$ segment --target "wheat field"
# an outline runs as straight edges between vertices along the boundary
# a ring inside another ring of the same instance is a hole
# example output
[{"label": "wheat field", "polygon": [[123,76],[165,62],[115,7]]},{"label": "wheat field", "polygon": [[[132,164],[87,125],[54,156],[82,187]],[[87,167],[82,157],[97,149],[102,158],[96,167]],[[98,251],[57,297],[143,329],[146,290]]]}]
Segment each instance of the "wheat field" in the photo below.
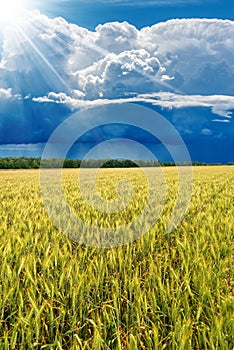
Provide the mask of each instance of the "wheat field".
[{"label": "wheat field", "polygon": [[[173,349],[185,350],[194,349],[234,349],[234,254],[233,250],[234,234],[234,166],[206,167],[193,168],[194,179],[192,196],[189,209],[178,227],[169,234],[165,232],[165,225],[176,199],[176,169],[167,167],[163,170],[167,183],[167,190],[164,208],[156,224],[134,242],[108,249],[97,247],[90,247],[70,239],[56,228],[45,210],[40,193],[39,172],[34,170],[0,172],[0,280],[0,349],[93,349],[97,350],[120,349],[136,350]],[[78,215],[89,223],[94,221],[104,226],[122,225],[137,216],[147,200],[147,184],[141,169],[102,169],[97,179],[97,188],[103,200],[111,202],[117,197],[116,184],[123,178],[128,177],[134,191],[131,203],[120,215],[112,213],[103,216],[91,210],[81,197],[77,183],[77,170],[63,170],[64,191],[68,201]]]}]

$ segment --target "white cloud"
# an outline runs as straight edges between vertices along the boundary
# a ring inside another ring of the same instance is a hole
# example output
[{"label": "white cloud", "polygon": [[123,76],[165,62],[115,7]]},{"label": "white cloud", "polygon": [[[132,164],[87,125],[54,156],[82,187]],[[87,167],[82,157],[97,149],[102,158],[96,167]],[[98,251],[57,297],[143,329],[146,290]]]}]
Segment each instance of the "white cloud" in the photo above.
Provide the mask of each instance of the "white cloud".
[{"label": "white cloud", "polygon": [[[139,101],[146,102],[166,108],[203,107],[211,109],[213,113],[221,117],[220,120],[230,120],[231,112],[234,108],[234,99],[233,95],[234,87],[234,22],[226,20],[210,19],[190,19],[172,20],[139,30],[126,22],[121,23],[117,22],[99,25],[94,32],[67,22],[62,18],[51,19],[37,11],[33,11],[19,23],[18,27],[13,27],[6,30],[0,65],[0,99],[15,98],[21,94],[29,99],[31,95],[34,102],[49,102],[68,106],[72,109],[113,101]],[[14,90],[8,88],[14,86]]]},{"label": "white cloud", "polygon": [[220,120],[222,119],[214,119],[211,121],[215,122],[226,123],[230,123],[230,120],[226,119]]},{"label": "white cloud", "polygon": [[231,112],[227,110],[234,110],[234,96],[221,96],[183,95],[176,94],[168,92],[163,92],[148,94],[139,94],[133,97],[116,98],[110,99],[98,98],[94,100],[87,100],[69,96],[63,93],[58,93],[51,92],[42,97],[33,98],[33,102],[44,103],[66,104],[71,110],[96,106],[104,104],[139,102],[146,103],[164,108],[170,109],[174,108],[176,109],[192,107],[201,107],[210,108],[213,113],[225,118],[230,118],[228,119],[215,119],[212,121],[218,121],[229,122],[231,118]]},{"label": "white cloud", "polygon": [[160,93],[146,94],[138,95],[138,97],[143,99],[146,102],[151,102],[152,104],[167,108],[177,108],[198,107],[202,107],[211,108],[212,112],[222,117],[231,118],[232,114],[233,113],[229,111],[234,109],[234,96],[218,95],[186,95],[176,94],[168,92],[158,92]]},{"label": "white cloud", "polygon": [[0,143],[0,151],[35,151],[42,151],[44,147],[44,144],[38,143],[40,144],[7,144],[1,145]]},{"label": "white cloud", "polygon": [[205,128],[201,130],[202,135],[207,136],[211,136],[212,135],[212,131],[210,129],[206,128]]},{"label": "white cloud", "polygon": [[13,97],[12,93],[12,89],[9,88],[7,89],[0,88],[0,98],[3,99],[9,99]]},{"label": "white cloud", "polygon": [[126,22],[121,23],[115,22],[98,25],[94,32],[67,22],[62,18],[51,19],[37,11],[33,11],[17,27],[6,30],[0,67],[0,80],[10,82],[5,88],[21,82],[34,82],[24,87],[26,94],[31,93],[37,96],[50,91],[65,92],[72,90],[82,90],[87,99],[96,98],[102,93],[104,97],[112,98],[117,96],[115,86],[119,89],[119,85],[131,93],[137,93],[141,92],[140,86],[144,87],[144,92],[163,91],[182,92],[186,94],[222,94],[231,95],[234,90],[234,22],[226,20],[210,19],[183,19],[172,20],[139,30]]},{"label": "white cloud", "polygon": [[124,50],[137,48],[138,30],[132,25],[125,21],[121,23],[119,22],[113,22],[109,23],[101,24],[96,27],[96,39],[95,44],[102,47],[106,50],[117,53]]},{"label": "white cloud", "polygon": [[89,67],[76,73],[77,82],[81,91],[82,89],[88,98],[97,98],[101,91],[103,97],[114,97],[122,95],[129,91],[142,92],[149,89],[155,79],[160,81],[161,71],[161,66],[159,60],[155,57],[151,57],[149,53],[146,50],[143,49],[139,50],[130,50],[122,52],[119,54],[112,53],[107,55],[105,58],[100,60]]},{"label": "white cloud", "polygon": [[59,93],[51,92],[46,96],[40,97],[36,97],[32,98],[33,103],[34,102],[43,103],[50,103],[63,104],[69,106],[72,110],[76,108],[77,106],[77,101],[80,101],[76,99],[66,95],[65,93]]},{"label": "white cloud", "polygon": [[19,94],[15,94],[12,92],[12,88],[6,88],[8,89],[0,88],[0,100],[4,101],[13,99],[15,100],[19,100],[22,99],[21,95]]}]

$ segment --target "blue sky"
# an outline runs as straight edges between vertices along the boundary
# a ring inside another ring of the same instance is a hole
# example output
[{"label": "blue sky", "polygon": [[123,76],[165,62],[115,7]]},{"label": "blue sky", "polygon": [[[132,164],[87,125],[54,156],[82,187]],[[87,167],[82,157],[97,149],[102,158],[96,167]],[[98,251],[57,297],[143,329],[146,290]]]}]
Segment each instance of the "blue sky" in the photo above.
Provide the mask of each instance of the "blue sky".
[{"label": "blue sky", "polygon": [[[2,42],[0,69],[0,156],[40,156],[43,149],[52,132],[65,120],[78,111],[88,107],[113,104],[135,103],[152,109],[159,113],[171,123],[183,138],[193,160],[212,162],[225,162],[234,161],[233,121],[232,114],[234,110],[234,7],[233,2],[213,0],[201,1],[167,0],[131,1],[127,0],[77,1],[62,0],[42,2],[35,0],[28,5],[29,12],[15,23],[7,26],[0,23]],[[144,132],[137,132],[133,127],[99,129],[86,135],[71,149],[70,156],[82,158],[88,150],[102,140],[120,137],[131,138],[147,146],[162,160],[168,160],[168,155],[163,152],[159,143]]]},{"label": "blue sky", "polygon": [[137,0],[112,1],[108,0],[99,1],[93,0],[64,0],[58,1],[49,1],[44,4],[41,2],[36,2],[31,8],[35,6],[50,16],[62,16],[67,20],[93,30],[98,24],[113,21],[127,21],[133,24],[138,28],[153,25],[153,24],[175,18],[217,18],[234,20],[234,3],[230,0],[170,0],[151,0],[147,1]]}]

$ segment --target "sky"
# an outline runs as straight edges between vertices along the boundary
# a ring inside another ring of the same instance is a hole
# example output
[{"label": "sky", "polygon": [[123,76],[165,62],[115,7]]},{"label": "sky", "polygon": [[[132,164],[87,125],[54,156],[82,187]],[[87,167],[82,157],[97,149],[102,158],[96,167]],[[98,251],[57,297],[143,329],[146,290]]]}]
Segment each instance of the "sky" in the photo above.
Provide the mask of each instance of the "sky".
[{"label": "sky", "polygon": [[31,8],[35,7],[41,9],[39,10],[51,17],[61,16],[71,23],[76,23],[93,31],[97,25],[115,21],[126,21],[132,24],[138,28],[154,25],[156,23],[165,21],[169,19],[180,18],[214,18],[234,20],[234,2],[230,0],[181,0],[121,0],[123,1],[115,0],[113,1],[107,0],[98,1],[94,0],[64,0],[58,1],[49,1],[44,4],[40,1],[32,3]]},{"label": "sky", "polygon": [[[109,107],[132,103],[154,111],[170,122],[183,139],[193,161],[228,163],[234,161],[233,119],[234,103],[234,6],[232,1],[209,0],[205,1],[193,0],[151,0],[147,1],[135,0],[94,0],[56,0],[44,2],[34,0],[24,3],[24,7],[8,21],[0,14],[0,157],[15,156],[41,156],[46,143],[58,126],[76,113],[79,119],[79,112],[87,108]],[[150,149],[157,158],[163,161],[172,159],[165,149],[167,145],[163,145],[150,134],[133,126],[126,125],[118,126],[118,113],[110,118],[107,111],[106,116],[106,125],[84,134],[71,149],[69,155],[74,158],[82,158],[93,147],[103,141],[119,138],[136,141]],[[173,135],[167,135],[168,144],[175,147]],[[144,154],[137,154],[137,158],[144,158]],[[0,4],[0,12],[5,9]],[[147,114],[141,118],[147,120]],[[93,118],[95,124],[95,112]]]}]

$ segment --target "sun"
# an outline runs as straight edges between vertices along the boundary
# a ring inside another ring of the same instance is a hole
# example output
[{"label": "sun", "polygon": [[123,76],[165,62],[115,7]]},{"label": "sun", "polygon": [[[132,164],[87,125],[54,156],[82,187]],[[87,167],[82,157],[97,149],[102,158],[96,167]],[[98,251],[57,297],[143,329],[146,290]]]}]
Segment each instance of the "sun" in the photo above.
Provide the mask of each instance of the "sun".
[{"label": "sun", "polygon": [[27,9],[27,2],[30,0],[0,0],[0,23],[1,25],[6,24],[8,24],[12,22],[22,15]]}]

